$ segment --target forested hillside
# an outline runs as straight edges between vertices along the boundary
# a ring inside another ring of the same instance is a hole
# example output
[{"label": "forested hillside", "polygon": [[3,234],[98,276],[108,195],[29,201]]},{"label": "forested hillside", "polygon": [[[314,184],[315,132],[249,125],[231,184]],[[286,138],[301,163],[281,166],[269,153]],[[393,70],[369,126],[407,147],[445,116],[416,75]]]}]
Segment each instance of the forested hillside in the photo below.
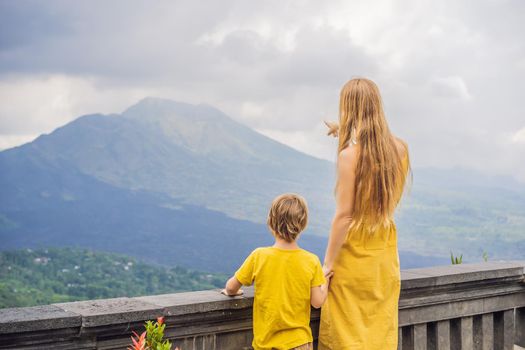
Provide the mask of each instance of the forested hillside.
[{"label": "forested hillside", "polygon": [[0,253],[0,308],[38,305],[59,302],[118,297],[147,295],[216,288],[224,285],[226,276],[193,271],[178,267],[168,268],[151,265],[127,256],[80,249],[64,248],[9,251]]}]

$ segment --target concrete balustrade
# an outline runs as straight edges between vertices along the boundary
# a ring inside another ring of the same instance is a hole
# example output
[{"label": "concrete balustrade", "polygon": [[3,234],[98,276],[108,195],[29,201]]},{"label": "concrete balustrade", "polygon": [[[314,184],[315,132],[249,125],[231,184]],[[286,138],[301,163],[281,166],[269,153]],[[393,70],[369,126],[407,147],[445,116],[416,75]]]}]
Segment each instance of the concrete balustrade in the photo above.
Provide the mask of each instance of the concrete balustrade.
[{"label": "concrete balustrade", "polygon": [[447,266],[424,269],[413,269],[402,272],[402,290],[399,307],[400,342],[399,349],[403,350],[422,349],[514,349],[514,344],[525,346],[523,315],[525,308],[525,287],[523,273],[523,263],[518,262],[496,263],[490,263]]},{"label": "concrete balustrade", "polygon": [[[24,308],[0,309],[0,349],[125,349],[129,343],[132,330],[142,332],[144,321],[164,315],[166,326],[166,336],[183,350],[210,349],[250,349],[253,290],[247,287],[244,297],[227,298],[216,291],[205,291],[140,297],[85,301]],[[401,271],[402,283],[399,307],[399,350],[512,349],[515,345],[525,347],[525,301],[524,262],[488,262],[479,264],[467,264],[408,270]],[[313,310],[311,325],[316,338],[319,321],[319,311]]]}]

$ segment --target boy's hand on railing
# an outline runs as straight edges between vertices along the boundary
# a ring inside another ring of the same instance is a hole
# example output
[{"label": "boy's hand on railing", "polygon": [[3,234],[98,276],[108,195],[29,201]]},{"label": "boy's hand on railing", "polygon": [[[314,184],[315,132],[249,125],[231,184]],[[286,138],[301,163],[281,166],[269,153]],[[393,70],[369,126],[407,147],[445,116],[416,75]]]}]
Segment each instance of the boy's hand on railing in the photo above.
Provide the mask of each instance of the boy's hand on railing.
[{"label": "boy's hand on railing", "polygon": [[237,293],[233,294],[228,294],[227,290],[226,289],[222,289],[221,292],[221,294],[232,297],[236,296],[240,296],[243,295],[243,290],[241,289],[238,290]]}]

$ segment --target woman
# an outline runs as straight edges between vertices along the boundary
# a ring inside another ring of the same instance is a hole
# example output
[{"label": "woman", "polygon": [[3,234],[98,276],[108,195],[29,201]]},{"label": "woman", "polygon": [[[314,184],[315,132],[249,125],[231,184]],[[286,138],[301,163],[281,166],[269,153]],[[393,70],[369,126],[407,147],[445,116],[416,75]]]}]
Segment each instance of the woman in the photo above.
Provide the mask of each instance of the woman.
[{"label": "woman", "polygon": [[366,79],[352,79],[343,86],[340,97],[339,126],[328,124],[331,129],[329,133],[339,137],[336,193],[336,211],[333,220],[323,267],[325,273],[333,273],[327,301],[322,308],[319,339],[319,349],[344,350],[348,349],[365,350],[396,350],[398,339],[398,302],[400,290],[400,276],[396,229],[393,219],[393,214],[403,191],[405,180],[410,168],[406,143],[391,134],[384,116],[380,94],[376,84]]}]

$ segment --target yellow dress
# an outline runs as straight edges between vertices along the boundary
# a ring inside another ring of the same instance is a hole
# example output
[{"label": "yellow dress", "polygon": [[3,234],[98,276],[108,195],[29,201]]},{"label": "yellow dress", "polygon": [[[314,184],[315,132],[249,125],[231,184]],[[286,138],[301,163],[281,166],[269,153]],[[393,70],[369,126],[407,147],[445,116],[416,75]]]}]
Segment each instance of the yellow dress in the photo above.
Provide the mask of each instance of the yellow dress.
[{"label": "yellow dress", "polygon": [[[331,281],[327,300],[322,307],[319,336],[319,350],[397,350],[398,338],[398,303],[400,291],[400,274],[396,226],[392,225],[389,229],[380,229],[373,233],[357,230],[350,231],[333,266],[334,274]],[[406,170],[408,166],[406,156],[403,160],[403,165]]]}]

